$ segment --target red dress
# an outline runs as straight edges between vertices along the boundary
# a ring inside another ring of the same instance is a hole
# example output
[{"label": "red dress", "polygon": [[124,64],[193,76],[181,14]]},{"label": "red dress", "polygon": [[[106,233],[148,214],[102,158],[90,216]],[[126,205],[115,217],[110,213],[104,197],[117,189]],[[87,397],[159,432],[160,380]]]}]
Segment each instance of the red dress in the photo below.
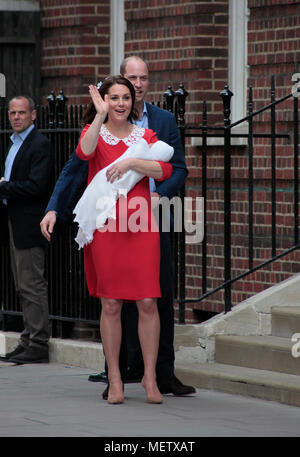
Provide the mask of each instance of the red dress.
[{"label": "red dress", "polygon": [[[144,177],[129,192],[126,200],[118,201],[116,207],[116,222],[108,221],[104,229],[95,231],[93,241],[84,247],[84,256],[86,279],[89,292],[92,296],[134,301],[146,298],[153,298],[161,296],[159,280],[160,270],[160,238],[158,229],[152,213],[148,177]],[[87,157],[83,153],[79,142],[76,152],[79,158],[89,161],[88,184],[97,172],[111,163],[126,151],[128,147],[143,138],[150,144],[158,140],[155,133],[151,130],[135,126],[132,132],[127,138],[120,140],[112,135],[103,124],[101,128],[97,146],[94,152]],[[172,172],[172,166],[168,163],[160,162],[163,173],[161,180],[168,179]],[[88,123],[82,131],[81,139],[89,127]],[[108,224],[112,224],[113,230],[107,230]],[[142,201],[139,197],[143,197]]]}]

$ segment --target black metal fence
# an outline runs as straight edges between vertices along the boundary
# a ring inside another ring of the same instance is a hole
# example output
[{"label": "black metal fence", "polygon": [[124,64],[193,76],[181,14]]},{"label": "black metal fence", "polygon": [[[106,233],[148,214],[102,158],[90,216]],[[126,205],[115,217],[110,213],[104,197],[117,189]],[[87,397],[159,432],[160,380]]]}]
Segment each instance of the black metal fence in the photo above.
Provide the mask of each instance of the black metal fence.
[{"label": "black metal fence", "polygon": [[[252,89],[249,87],[248,115],[237,122],[230,123],[230,100],[233,95],[226,85],[220,95],[223,103],[224,125],[217,127],[208,125],[206,103],[203,101],[202,125],[185,125],[185,104],[188,94],[182,84],[175,93],[170,86],[165,93],[162,107],[174,113],[180,130],[183,147],[186,148],[186,138],[202,137],[202,164],[201,194],[204,199],[204,238],[201,244],[201,257],[202,287],[197,298],[188,298],[186,291],[186,240],[184,232],[173,234],[173,245],[175,280],[174,293],[179,305],[179,323],[185,323],[185,308],[187,303],[199,303],[220,290],[224,290],[225,312],[229,311],[232,305],[231,294],[233,283],[299,248],[299,223],[298,204],[299,194],[298,171],[298,98],[292,92],[276,101],[274,79],[272,77],[271,88],[271,100],[268,105],[254,112],[253,108]],[[47,276],[49,284],[49,295],[50,317],[53,323],[61,329],[61,322],[83,321],[98,325],[100,306],[99,301],[89,296],[85,283],[82,250],[78,251],[74,239],[77,228],[71,224],[59,228],[59,237],[49,246],[47,260]],[[210,137],[224,137],[224,278],[216,288],[208,290],[207,281],[207,169],[208,141]],[[288,249],[276,254],[276,142],[278,138],[291,139],[289,134],[276,132],[276,107],[288,99],[293,99],[293,127],[294,175],[292,184],[294,196],[294,241]],[[232,137],[247,137],[248,151],[248,269],[237,276],[232,278],[231,251],[231,161]],[[253,178],[253,164],[254,140],[259,137],[269,138],[271,150],[272,238],[272,250],[270,258],[254,266],[253,259],[253,193],[254,189]],[[77,145],[81,128],[80,124],[84,106],[67,106],[66,99],[62,92],[56,97],[53,93],[47,98],[48,106],[38,107],[37,126],[50,140],[54,146],[55,160],[54,185],[64,164]],[[0,274],[1,288],[0,299],[1,307],[0,312],[3,316],[11,314],[22,314],[15,292],[10,272],[8,249],[0,246]],[[7,147],[10,130],[5,108],[2,105],[0,121],[0,160],[4,161],[4,153]],[[253,127],[256,117],[265,112],[271,112],[268,133],[255,133]],[[248,132],[243,135],[233,133],[233,128],[245,122],[248,124]],[[186,192],[184,187],[180,192],[180,198],[184,199]]]},{"label": "black metal fence", "polygon": [[[81,321],[92,324],[99,324],[100,304],[99,300],[90,296],[86,287],[84,269],[83,250],[79,251],[74,239],[77,232],[77,226],[71,222],[64,225],[56,224],[56,231],[54,239],[48,247],[46,272],[49,288],[49,310],[53,336],[63,336],[68,330],[68,326],[62,323]],[[77,145],[82,128],[81,121],[85,106],[72,105],[68,106],[67,100],[62,91],[56,96],[53,92],[47,97],[47,106],[37,106],[36,127],[49,138],[53,146],[54,154],[54,165],[53,186],[54,186],[62,168]],[[8,247],[0,245],[0,315],[4,329],[6,324],[6,316],[13,315],[21,315],[22,311],[15,290],[11,273]],[[163,108],[172,111],[183,123],[184,89],[182,85],[175,94],[170,87],[164,95],[164,101],[156,104]],[[1,169],[3,169],[5,156],[9,141],[9,137],[12,133],[7,114],[7,107],[4,100],[0,101],[0,159]],[[182,233],[174,239],[174,256],[175,270],[177,271],[178,254],[179,250],[177,246],[183,236]]]},{"label": "black metal fence", "polygon": [[[275,99],[275,77],[271,76],[270,103],[257,111],[253,112],[253,102],[252,87],[249,88],[248,109],[248,115],[236,122],[230,123],[230,102],[233,95],[227,85],[220,94],[223,102],[224,126],[220,127],[207,125],[207,117],[206,102],[203,102],[202,125],[196,126],[189,126],[184,124],[180,127],[184,142],[186,137],[202,137],[202,143],[201,151],[202,157],[202,195],[204,199],[204,238],[202,242],[202,279],[202,287],[197,298],[187,298],[185,294],[185,286],[186,278],[184,272],[179,271],[180,293],[178,298],[180,323],[185,323],[185,308],[187,303],[199,303],[220,291],[224,291],[224,311],[229,312],[232,307],[232,287],[236,282],[282,258],[300,248],[299,237],[299,186],[298,165],[299,155],[298,112],[299,108],[298,103],[299,89],[279,99]],[[217,287],[207,290],[207,235],[208,231],[207,218],[207,160],[208,150],[207,143],[209,137],[224,137],[224,244],[223,248],[224,258],[224,278]],[[247,137],[248,164],[248,269],[232,278],[232,258],[231,227],[232,203],[231,180],[232,162],[231,164],[232,140],[236,137]],[[271,255],[267,260],[259,262],[254,266],[254,245],[253,241],[254,221],[254,188],[253,171],[254,143],[256,138],[263,138],[268,139],[269,143],[266,147],[270,147],[271,153]],[[276,154],[277,144],[276,140],[282,138],[292,143],[294,152],[293,177],[290,183],[293,193],[293,202],[294,234],[290,247],[278,253],[277,244],[276,209],[276,193],[277,189],[276,168]],[[276,131],[277,122],[276,115],[276,109],[287,100],[291,100],[292,119],[290,123],[292,127],[292,132],[282,133]],[[254,133],[254,124],[257,117],[266,112],[270,113],[268,122],[265,122],[266,132]],[[248,132],[244,134],[233,134],[233,128],[245,122],[248,124]]]}]

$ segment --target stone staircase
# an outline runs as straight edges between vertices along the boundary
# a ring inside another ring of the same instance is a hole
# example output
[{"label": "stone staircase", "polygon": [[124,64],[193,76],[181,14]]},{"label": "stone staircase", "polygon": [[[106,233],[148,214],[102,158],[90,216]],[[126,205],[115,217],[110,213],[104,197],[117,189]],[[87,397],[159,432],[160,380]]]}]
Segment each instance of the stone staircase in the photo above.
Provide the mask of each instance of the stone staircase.
[{"label": "stone staircase", "polygon": [[[269,335],[239,335],[215,334],[215,348],[214,361],[207,361],[203,363],[197,363],[191,360],[184,363],[180,360],[176,365],[176,374],[184,381],[200,388],[216,390],[281,402],[289,405],[300,406],[300,306],[274,306],[270,308],[271,330]],[[295,341],[291,341],[294,334]],[[299,341],[299,348],[296,342]]]}]

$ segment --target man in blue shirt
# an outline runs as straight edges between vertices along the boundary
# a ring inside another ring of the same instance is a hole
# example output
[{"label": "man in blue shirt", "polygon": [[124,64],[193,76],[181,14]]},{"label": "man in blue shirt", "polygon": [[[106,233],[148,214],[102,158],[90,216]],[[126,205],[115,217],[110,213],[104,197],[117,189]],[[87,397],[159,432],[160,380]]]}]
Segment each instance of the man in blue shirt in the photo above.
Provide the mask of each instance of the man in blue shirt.
[{"label": "man in blue shirt", "polygon": [[3,176],[0,180],[0,188],[1,224],[8,224],[11,264],[15,285],[23,311],[24,330],[21,334],[18,346],[1,360],[17,363],[37,363],[49,361],[48,349],[49,331],[48,306],[48,290],[46,280],[44,276],[45,254],[45,241],[41,235],[39,228],[39,223],[45,208],[50,193],[52,155],[50,141],[36,129],[34,124],[36,113],[33,100],[26,96],[16,96],[10,101],[8,114],[13,131],[11,138],[11,144],[6,158]]}]

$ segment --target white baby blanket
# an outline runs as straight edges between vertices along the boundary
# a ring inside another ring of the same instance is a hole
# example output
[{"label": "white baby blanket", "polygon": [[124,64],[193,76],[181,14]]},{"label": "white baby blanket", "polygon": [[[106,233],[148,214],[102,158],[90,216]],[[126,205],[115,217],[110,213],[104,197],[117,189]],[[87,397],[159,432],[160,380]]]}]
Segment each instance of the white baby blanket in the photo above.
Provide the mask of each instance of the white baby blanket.
[{"label": "white baby blanket", "polygon": [[120,196],[126,197],[128,193],[135,185],[139,181],[145,176],[132,170],[127,171],[121,178],[111,183],[107,181],[106,174],[107,169],[117,162],[126,158],[131,157],[149,160],[156,160],[166,162],[170,160],[174,152],[174,148],[162,141],[158,141],[149,147],[148,143],[143,139],[127,149],[124,154],[108,166],[98,172],[87,187],[85,191],[74,209],[75,219],[79,226],[78,232],[75,241],[79,244],[79,249],[93,240],[94,231],[103,227],[108,218],[116,220],[116,202]]}]

